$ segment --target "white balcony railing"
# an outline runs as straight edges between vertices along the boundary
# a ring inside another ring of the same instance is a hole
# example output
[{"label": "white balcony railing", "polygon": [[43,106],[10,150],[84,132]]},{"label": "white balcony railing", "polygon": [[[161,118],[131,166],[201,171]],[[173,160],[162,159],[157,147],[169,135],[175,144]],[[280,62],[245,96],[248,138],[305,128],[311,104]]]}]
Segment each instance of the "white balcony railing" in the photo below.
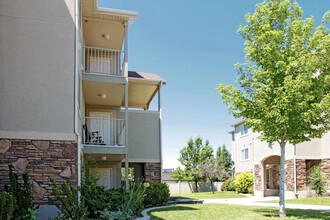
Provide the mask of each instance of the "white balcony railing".
[{"label": "white balcony railing", "polygon": [[84,65],[84,71],[87,73],[95,73],[99,74],[112,75],[123,76],[123,69],[124,51],[107,49],[102,48],[90,47],[84,47],[84,59],[83,57]]},{"label": "white balcony railing", "polygon": [[92,117],[85,117],[85,124],[84,129],[85,127],[84,136],[84,144],[95,145],[124,146],[124,140],[125,120],[123,119],[106,118]]}]

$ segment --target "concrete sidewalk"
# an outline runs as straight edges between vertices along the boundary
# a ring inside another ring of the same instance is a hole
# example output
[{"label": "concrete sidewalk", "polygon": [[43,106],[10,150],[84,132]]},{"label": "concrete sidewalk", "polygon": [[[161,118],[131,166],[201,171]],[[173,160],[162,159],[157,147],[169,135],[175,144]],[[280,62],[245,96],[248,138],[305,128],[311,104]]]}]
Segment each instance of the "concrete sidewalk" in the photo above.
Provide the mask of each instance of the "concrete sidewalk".
[{"label": "concrete sidewalk", "polygon": [[[247,198],[242,198],[222,199],[202,199],[204,200],[204,204],[211,203],[227,204],[242,205],[256,206],[271,207],[279,207],[279,203],[263,203],[263,201],[270,201],[279,200],[279,197],[272,196],[272,197],[257,198],[253,197]],[[285,206],[286,208],[293,209],[313,210],[322,211],[330,211],[330,206],[317,205],[313,205],[293,204],[287,204],[286,202]]]}]

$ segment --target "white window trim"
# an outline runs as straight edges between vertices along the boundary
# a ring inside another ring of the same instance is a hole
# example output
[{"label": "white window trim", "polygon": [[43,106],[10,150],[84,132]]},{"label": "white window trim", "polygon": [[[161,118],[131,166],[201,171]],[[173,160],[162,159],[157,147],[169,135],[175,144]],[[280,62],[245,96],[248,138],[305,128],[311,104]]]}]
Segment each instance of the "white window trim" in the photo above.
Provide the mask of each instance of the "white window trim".
[{"label": "white window trim", "polygon": [[[240,157],[241,155],[240,159],[242,160],[239,160],[243,162],[244,161],[249,161],[250,159],[250,155],[249,148],[244,146],[241,150],[240,153],[241,154]],[[248,158],[247,159],[243,159],[242,158],[242,151],[244,151],[244,158],[245,158],[245,152],[247,148],[248,152]]]}]

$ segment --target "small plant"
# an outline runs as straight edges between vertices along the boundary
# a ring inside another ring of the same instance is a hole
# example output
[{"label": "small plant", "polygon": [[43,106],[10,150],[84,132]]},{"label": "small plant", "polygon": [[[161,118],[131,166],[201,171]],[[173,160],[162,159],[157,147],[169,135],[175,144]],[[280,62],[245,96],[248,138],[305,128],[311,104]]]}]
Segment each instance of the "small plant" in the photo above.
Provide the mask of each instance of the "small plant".
[{"label": "small plant", "polygon": [[325,193],[326,192],[327,182],[326,174],[324,174],[321,170],[321,165],[316,165],[313,170],[309,176],[308,177],[309,180],[311,184],[310,188],[316,191],[317,195],[321,195]]},{"label": "small plant", "polygon": [[169,186],[165,183],[151,183],[150,182],[149,187],[146,188],[146,196],[144,202],[145,207],[151,207],[160,206],[164,206],[168,204],[169,199],[170,195],[169,190]]},{"label": "small plant", "polygon": [[232,178],[228,179],[225,183],[225,190],[228,191],[234,191],[236,190],[235,185],[236,178],[235,180],[235,178]]},{"label": "small plant", "polygon": [[15,204],[16,202],[14,197],[11,193],[7,192],[2,192],[4,193],[0,193],[0,219],[6,220],[9,219],[13,219],[14,215]]},{"label": "small plant", "polygon": [[56,206],[59,210],[57,218],[60,219],[69,219],[80,220],[86,218],[87,218],[88,214],[89,214],[87,208],[84,204],[84,198],[82,195],[79,202],[78,197],[78,191],[81,189],[77,186],[73,186],[69,179],[59,187],[57,185],[53,179],[50,179],[50,180],[54,186],[52,190],[53,195],[54,195],[57,200],[58,201],[55,201],[49,197],[48,196],[49,203]]},{"label": "small plant", "polygon": [[220,188],[221,191],[225,191],[226,181],[228,180],[225,179]]},{"label": "small plant", "polygon": [[[121,190],[117,189],[110,190],[108,191],[113,193],[117,196],[116,201],[111,200],[111,204],[116,204],[116,207],[111,207],[111,209],[105,209],[102,211],[98,211],[97,213],[101,219],[116,219],[123,220],[134,219],[139,216],[140,212],[144,209],[143,201],[144,201],[145,192],[145,188],[143,184],[133,184],[133,186],[132,184],[127,192],[122,189]],[[109,198],[113,199],[111,196]]]},{"label": "small plant", "polygon": [[252,195],[254,195],[254,186],[252,185],[250,185],[247,190],[248,193]]},{"label": "small plant", "polygon": [[236,191],[239,193],[247,193],[248,191],[248,187],[253,185],[253,174],[251,173],[246,173],[244,172],[240,174],[236,177],[235,185]]},{"label": "small plant", "polygon": [[[38,206],[35,207],[33,203],[32,204],[31,186],[29,182],[29,177],[25,170],[22,176],[23,181],[23,185],[18,182],[18,175],[15,173],[13,173],[13,169],[12,165],[9,165],[9,172],[10,186],[6,188],[8,194],[4,195],[4,200],[10,202],[12,201],[13,207],[13,214],[12,212],[13,219],[35,219],[35,215],[38,211]],[[11,202],[7,205],[11,206]],[[13,197],[13,200],[10,198]],[[11,210],[11,208],[8,209]]]}]

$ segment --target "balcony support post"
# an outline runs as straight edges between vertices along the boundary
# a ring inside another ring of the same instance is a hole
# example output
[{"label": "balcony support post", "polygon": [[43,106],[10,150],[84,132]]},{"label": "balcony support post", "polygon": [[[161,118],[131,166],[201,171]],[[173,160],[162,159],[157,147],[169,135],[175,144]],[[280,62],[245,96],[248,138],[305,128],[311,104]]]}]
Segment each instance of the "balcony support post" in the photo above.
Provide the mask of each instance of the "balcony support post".
[{"label": "balcony support post", "polygon": [[162,148],[162,110],[161,93],[162,81],[161,81],[158,87],[158,104],[159,120],[159,144],[160,152],[161,168],[161,174],[160,179],[161,177],[161,183],[163,180],[162,169],[163,169]]},{"label": "balcony support post", "polygon": [[125,146],[127,150],[127,154],[125,156],[125,187],[127,191],[129,189],[128,174],[128,153],[129,147],[128,130],[128,77],[124,77],[126,78],[125,89]]},{"label": "balcony support post", "polygon": [[124,76],[127,77],[128,77],[128,24],[126,21],[124,24],[124,30],[125,28],[124,35]]},{"label": "balcony support post", "polygon": [[129,189],[129,180],[128,182],[129,169],[128,154],[126,154],[125,157],[125,188],[127,192]]}]

